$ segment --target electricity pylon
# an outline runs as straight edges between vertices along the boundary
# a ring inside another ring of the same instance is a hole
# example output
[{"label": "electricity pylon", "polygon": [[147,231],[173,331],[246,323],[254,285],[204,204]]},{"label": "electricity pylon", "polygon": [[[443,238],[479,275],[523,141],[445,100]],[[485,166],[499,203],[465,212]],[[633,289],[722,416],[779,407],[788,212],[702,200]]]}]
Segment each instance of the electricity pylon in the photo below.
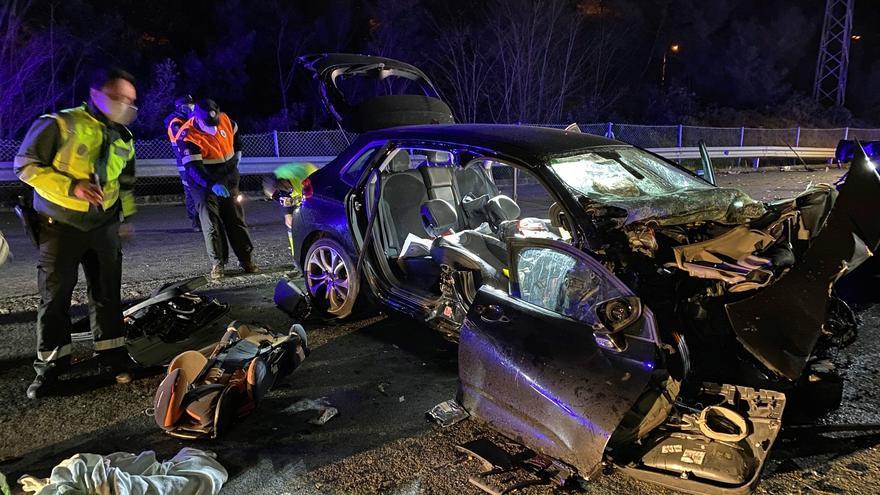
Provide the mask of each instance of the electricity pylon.
[{"label": "electricity pylon", "polygon": [[813,98],[822,103],[843,105],[845,98],[853,16],[854,0],[826,0],[826,6],[813,91]]}]

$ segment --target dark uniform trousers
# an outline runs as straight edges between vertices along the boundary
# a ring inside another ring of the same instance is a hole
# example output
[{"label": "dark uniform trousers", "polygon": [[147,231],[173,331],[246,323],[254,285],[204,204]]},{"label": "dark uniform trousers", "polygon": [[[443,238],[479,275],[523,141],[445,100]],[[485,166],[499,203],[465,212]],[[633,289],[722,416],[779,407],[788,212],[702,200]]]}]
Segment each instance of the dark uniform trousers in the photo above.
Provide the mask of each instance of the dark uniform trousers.
[{"label": "dark uniform trousers", "polygon": [[175,153],[178,171],[181,181],[184,194],[184,203],[188,216],[192,223],[193,227],[199,226],[199,218],[188,177],[184,166],[175,145]]},{"label": "dark uniform trousers", "polygon": [[93,332],[96,351],[101,352],[121,348],[125,345],[121,306],[121,266],[122,256],[119,235],[119,221],[113,220],[102,226],[86,231],[41,216],[38,282],[41,299],[37,319],[38,355],[34,365],[38,374],[42,374],[56,365],[68,362],[71,349],[71,327],[70,310],[72,294],[78,279],[78,270],[81,263],[87,281],[91,328]]},{"label": "dark uniform trousers", "polygon": [[192,185],[191,190],[199,216],[208,256],[214,264],[226,264],[229,256],[229,244],[241,264],[252,263],[253,245],[244,216],[243,208],[235,199],[239,190],[230,188],[231,197],[227,198],[218,197],[205,188]]}]

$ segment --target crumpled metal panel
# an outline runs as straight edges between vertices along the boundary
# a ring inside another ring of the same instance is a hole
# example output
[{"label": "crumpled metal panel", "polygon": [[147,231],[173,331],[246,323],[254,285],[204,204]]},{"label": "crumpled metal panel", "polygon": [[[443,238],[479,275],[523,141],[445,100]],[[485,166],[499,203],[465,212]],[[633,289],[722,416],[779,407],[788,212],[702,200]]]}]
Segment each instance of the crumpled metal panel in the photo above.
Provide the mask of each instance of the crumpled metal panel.
[{"label": "crumpled metal panel", "polygon": [[[459,348],[460,403],[474,416],[484,420],[503,434],[537,451],[575,466],[583,476],[589,477],[600,467],[607,442],[625,414],[645,390],[655,366],[656,342],[629,335],[627,350],[619,352],[599,348],[587,324],[565,318],[508,297],[506,293],[484,287],[479,291],[461,330]],[[492,305],[503,307],[508,322],[486,322],[477,311]],[[655,335],[653,314],[646,308],[642,318],[646,334]]]},{"label": "crumpled metal panel", "polygon": [[862,246],[874,251],[880,243],[880,223],[877,219],[877,213],[880,209],[880,175],[871,162],[860,161],[853,164],[825,226],[813,240],[807,252],[795,266],[774,283],[747,299],[726,305],[726,311],[739,341],[758,359],[770,369],[792,380],[799,377],[813,349],[825,323],[828,297],[831,286],[846,268],[849,261],[857,257],[857,249]]},{"label": "crumpled metal panel", "polygon": [[671,193],[625,199],[614,198],[604,203],[624,209],[627,213],[626,225],[647,220],[654,220],[659,225],[677,225],[709,221],[731,224],[741,224],[760,217],[765,214],[765,207],[738,189],[730,188],[711,188],[713,189],[687,190]]}]

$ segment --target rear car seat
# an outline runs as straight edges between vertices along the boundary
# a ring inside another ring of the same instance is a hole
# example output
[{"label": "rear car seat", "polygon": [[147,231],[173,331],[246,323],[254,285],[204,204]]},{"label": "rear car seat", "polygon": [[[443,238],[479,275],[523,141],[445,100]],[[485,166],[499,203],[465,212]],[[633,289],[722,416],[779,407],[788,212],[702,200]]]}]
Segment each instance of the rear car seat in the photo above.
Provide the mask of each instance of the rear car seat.
[{"label": "rear car seat", "polygon": [[427,191],[421,174],[416,170],[410,170],[410,156],[404,151],[400,151],[393,157],[388,169],[388,175],[382,179],[379,208],[379,212],[386,249],[386,257],[393,258],[399,256],[406,237],[410,233],[423,237],[425,233],[419,212],[420,205],[429,199]]}]

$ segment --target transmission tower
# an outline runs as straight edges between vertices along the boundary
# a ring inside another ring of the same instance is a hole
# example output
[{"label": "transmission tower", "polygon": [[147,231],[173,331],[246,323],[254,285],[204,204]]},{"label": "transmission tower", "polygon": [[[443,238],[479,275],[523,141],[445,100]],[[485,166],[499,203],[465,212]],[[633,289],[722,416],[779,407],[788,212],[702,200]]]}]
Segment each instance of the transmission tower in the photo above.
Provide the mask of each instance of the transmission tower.
[{"label": "transmission tower", "polygon": [[813,92],[814,99],[822,103],[843,105],[845,97],[853,15],[854,0],[826,0],[826,5]]}]

